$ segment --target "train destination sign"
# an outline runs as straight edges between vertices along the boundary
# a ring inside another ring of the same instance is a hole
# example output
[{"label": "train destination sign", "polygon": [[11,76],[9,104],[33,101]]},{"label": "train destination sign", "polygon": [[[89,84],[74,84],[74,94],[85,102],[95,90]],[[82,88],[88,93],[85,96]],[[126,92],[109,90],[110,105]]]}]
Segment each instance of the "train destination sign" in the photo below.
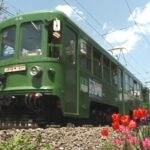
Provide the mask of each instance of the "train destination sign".
[{"label": "train destination sign", "polygon": [[18,64],[20,65],[15,65],[9,66],[4,68],[4,71],[5,73],[10,72],[22,71],[26,70],[26,66],[23,64]]}]

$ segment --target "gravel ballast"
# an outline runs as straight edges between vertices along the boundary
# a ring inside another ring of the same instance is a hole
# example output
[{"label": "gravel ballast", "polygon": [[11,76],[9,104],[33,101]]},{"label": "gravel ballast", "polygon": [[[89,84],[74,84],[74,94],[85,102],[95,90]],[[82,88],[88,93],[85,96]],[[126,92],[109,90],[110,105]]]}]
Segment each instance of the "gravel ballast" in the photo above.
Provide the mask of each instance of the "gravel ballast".
[{"label": "gravel ballast", "polygon": [[[16,129],[0,130],[0,141],[6,141],[10,139],[14,135],[21,132],[23,135],[27,135],[30,138],[31,142],[34,142],[36,138],[40,135],[41,135],[42,143],[44,144],[46,143],[50,145],[52,150],[98,150],[102,149],[102,144],[108,139],[100,135],[100,132],[103,127],[63,127],[59,128],[49,128],[43,129],[39,128],[35,129]],[[41,150],[42,150],[42,146],[41,145]],[[109,128],[110,130],[112,129],[110,128]]]}]

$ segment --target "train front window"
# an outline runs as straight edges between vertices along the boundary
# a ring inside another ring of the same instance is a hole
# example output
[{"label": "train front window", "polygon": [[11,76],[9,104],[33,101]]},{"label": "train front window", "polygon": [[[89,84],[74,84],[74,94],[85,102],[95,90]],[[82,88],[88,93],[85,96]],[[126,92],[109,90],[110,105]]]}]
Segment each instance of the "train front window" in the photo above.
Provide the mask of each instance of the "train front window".
[{"label": "train front window", "polygon": [[31,22],[33,21],[26,23],[22,25],[22,48],[21,46],[22,52],[22,56],[31,56],[42,55],[41,45],[42,37],[42,22]]},{"label": "train front window", "polygon": [[2,31],[2,37],[1,56],[4,57],[12,57],[14,55],[15,47],[16,30],[15,26],[13,26],[8,28],[7,28]]}]

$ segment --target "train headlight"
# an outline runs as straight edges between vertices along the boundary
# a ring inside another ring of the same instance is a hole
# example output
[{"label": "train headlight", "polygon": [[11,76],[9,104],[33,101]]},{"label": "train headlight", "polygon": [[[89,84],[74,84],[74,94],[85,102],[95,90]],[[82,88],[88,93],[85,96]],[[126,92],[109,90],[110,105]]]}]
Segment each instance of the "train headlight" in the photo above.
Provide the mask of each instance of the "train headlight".
[{"label": "train headlight", "polygon": [[30,73],[32,76],[36,76],[41,74],[41,70],[40,67],[36,66],[33,66],[31,69]]}]

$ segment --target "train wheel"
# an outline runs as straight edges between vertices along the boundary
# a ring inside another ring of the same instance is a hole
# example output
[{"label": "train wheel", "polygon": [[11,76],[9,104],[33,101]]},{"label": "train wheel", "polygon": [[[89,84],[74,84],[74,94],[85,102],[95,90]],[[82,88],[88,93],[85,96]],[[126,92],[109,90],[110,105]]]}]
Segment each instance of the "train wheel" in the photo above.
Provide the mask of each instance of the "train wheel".
[{"label": "train wheel", "polygon": [[63,117],[61,109],[55,109],[53,112],[52,120],[54,123],[55,124],[62,124],[63,122]]},{"label": "train wheel", "polygon": [[39,124],[38,122],[38,127],[41,128],[46,128],[47,127],[47,123],[45,122],[40,122]]},{"label": "train wheel", "polygon": [[100,119],[98,111],[93,109],[94,110],[91,110],[90,116],[90,120],[91,124],[93,124],[95,126],[99,125],[100,121]]}]

